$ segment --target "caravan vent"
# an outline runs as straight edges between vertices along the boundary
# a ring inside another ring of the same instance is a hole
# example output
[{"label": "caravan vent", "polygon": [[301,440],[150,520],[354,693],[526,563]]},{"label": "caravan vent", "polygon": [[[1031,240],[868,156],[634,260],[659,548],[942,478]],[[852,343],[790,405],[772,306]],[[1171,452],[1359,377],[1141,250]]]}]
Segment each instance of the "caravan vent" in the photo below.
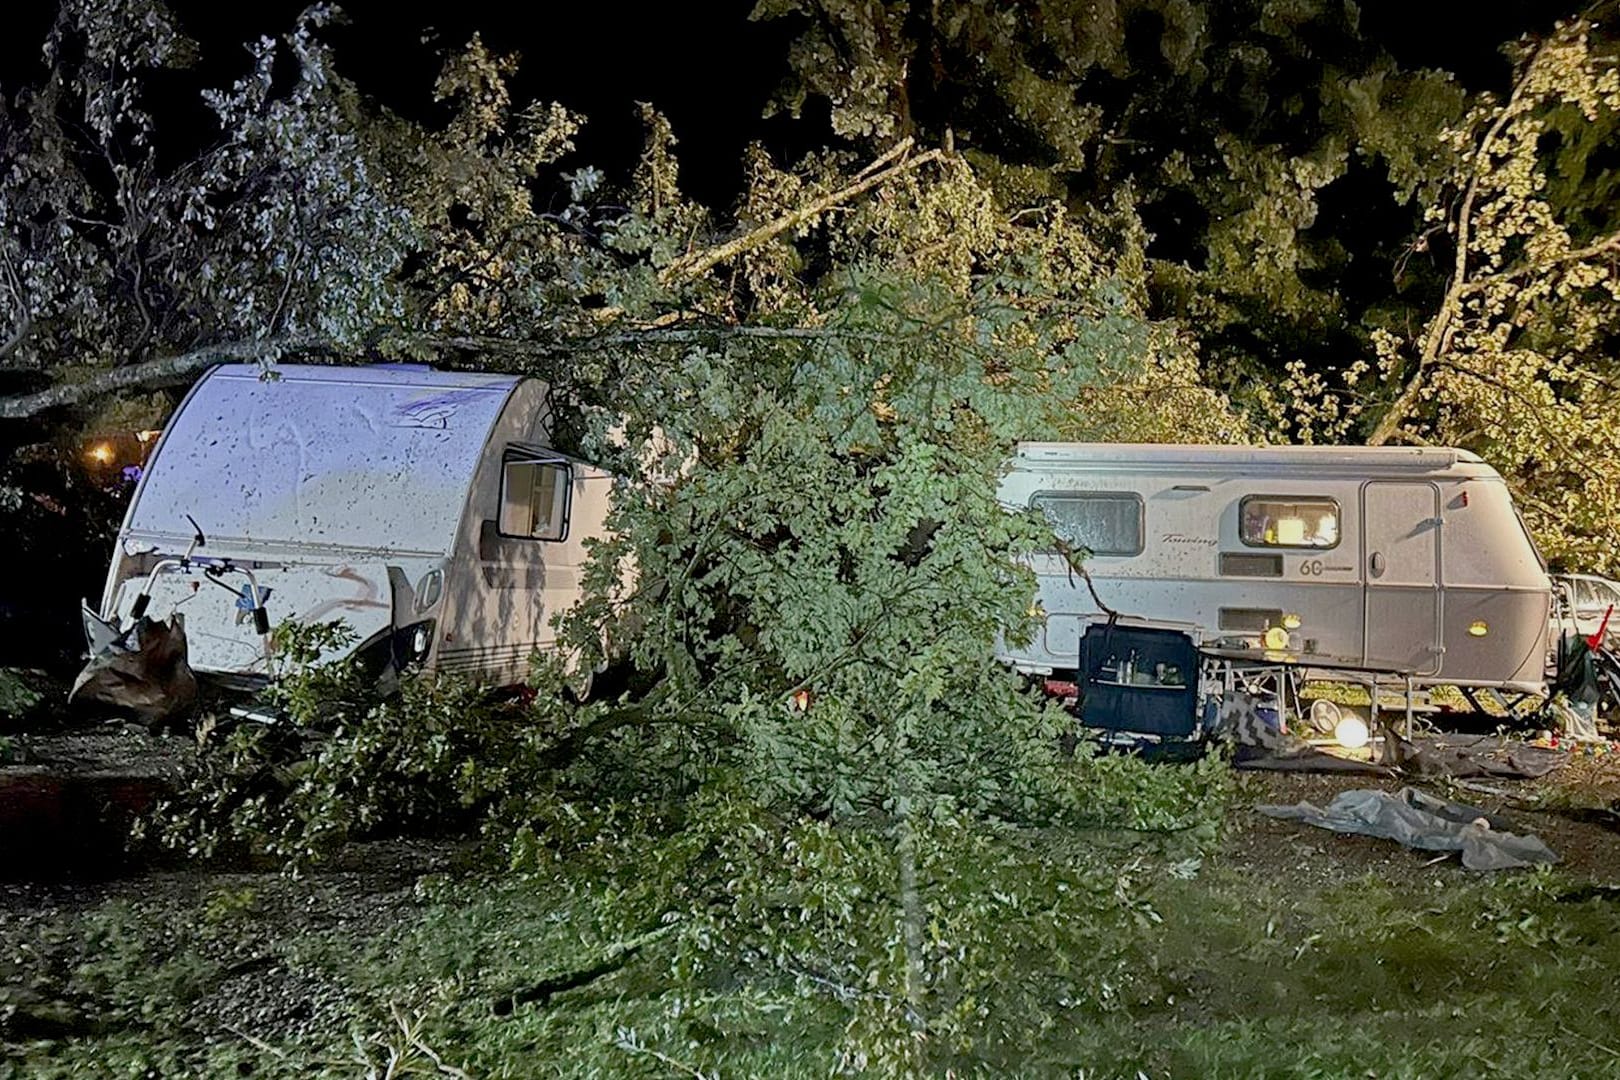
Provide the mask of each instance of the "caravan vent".
[{"label": "caravan vent", "polygon": [[1224,631],[1263,633],[1268,627],[1281,625],[1283,611],[1272,609],[1242,608],[1233,608],[1221,607],[1218,614],[1218,627]]},{"label": "caravan vent", "polygon": [[1220,555],[1219,573],[1228,576],[1268,577],[1283,577],[1283,560],[1282,555],[1228,552]]}]

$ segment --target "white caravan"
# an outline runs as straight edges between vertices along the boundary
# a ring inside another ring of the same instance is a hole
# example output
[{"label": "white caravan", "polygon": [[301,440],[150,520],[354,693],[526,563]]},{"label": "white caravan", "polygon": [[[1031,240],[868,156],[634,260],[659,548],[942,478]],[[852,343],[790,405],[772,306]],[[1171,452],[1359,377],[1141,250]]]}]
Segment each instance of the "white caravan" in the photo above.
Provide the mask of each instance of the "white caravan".
[{"label": "white caravan", "polygon": [[93,652],[145,615],[159,619],[182,613],[191,669],[229,683],[252,686],[270,675],[268,628],[288,618],[308,624],[341,619],[356,633],[355,644],[327,659],[352,653],[384,670],[415,668],[460,674],[499,685],[522,682],[532,653],[554,645],[551,617],[579,599],[586,537],[602,535],[612,484],[609,474],[552,450],[546,385],[517,377],[440,371],[412,364],[353,367],[226,365],[209,370],[193,387],[160,437],[122,524],[99,609],[84,614]]},{"label": "white caravan", "polygon": [[1128,622],[1185,628],[1200,646],[1232,655],[1409,677],[1418,685],[1446,684],[1538,693],[1544,686],[1552,584],[1499,474],[1472,453],[1453,449],[1342,447],[1257,447],[1036,443],[1020,445],[999,490],[1005,506],[1040,508],[1069,543],[1090,550],[1081,577],[1059,553],[1034,557],[1046,626],[1028,647],[1002,649],[1003,657],[1025,671],[1066,676],[1077,668],[1081,635],[1107,608]]}]

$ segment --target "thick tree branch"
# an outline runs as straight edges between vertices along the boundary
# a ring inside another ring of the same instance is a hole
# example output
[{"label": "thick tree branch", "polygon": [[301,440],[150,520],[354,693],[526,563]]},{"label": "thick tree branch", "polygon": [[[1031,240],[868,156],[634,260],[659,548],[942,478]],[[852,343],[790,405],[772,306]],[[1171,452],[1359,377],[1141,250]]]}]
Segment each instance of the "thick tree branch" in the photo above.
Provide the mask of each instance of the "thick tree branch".
[{"label": "thick tree branch", "polygon": [[[476,352],[509,361],[560,357],[568,354],[637,345],[666,344],[706,344],[732,339],[803,341],[830,340],[888,341],[893,335],[828,327],[714,326],[641,327],[574,338],[535,340],[483,335],[402,334],[392,340],[428,349]],[[96,373],[80,381],[62,383],[34,393],[0,398],[0,420],[27,419],[51,409],[79,404],[114,391],[185,384],[205,368],[219,363],[253,361],[288,353],[317,352],[331,357],[350,351],[320,337],[288,335],[255,341],[231,342]]]},{"label": "thick tree branch", "polygon": [[944,158],[944,151],[937,149],[912,157],[907,156],[914,142],[908,137],[870,164],[852,184],[813,201],[727,242],[675,259],[662,272],[661,279],[665,285],[694,280],[715,266],[763,244],[786,232],[799,228],[833,207],[851,200],[893,178]]},{"label": "thick tree branch", "polygon": [[1429,369],[1448,347],[1455,332],[1455,324],[1468,288],[1468,273],[1473,209],[1482,175],[1489,166],[1489,156],[1510,121],[1519,114],[1519,107],[1534,71],[1547,45],[1543,43],[1521,71],[1508,100],[1475,151],[1471,169],[1457,217],[1454,264],[1453,272],[1439,309],[1424,335],[1417,363],[1404,386],[1382,415],[1367,439],[1368,445],[1377,446],[1387,444],[1396,434],[1417,403]]},{"label": "thick tree branch", "polygon": [[34,393],[0,399],[0,420],[26,419],[51,409],[78,404],[118,390],[176,385],[188,382],[198,373],[214,364],[259,360],[289,351],[329,350],[329,343],[318,339],[285,337],[209,346],[178,355],[99,372],[81,381],[62,383]]}]

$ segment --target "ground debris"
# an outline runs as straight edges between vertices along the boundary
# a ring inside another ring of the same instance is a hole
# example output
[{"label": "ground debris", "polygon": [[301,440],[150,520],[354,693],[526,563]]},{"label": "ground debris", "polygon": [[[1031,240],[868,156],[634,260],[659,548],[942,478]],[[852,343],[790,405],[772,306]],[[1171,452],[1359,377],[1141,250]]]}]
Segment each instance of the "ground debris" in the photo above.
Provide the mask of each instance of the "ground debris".
[{"label": "ground debris", "polygon": [[1475,870],[1513,869],[1559,862],[1558,856],[1535,835],[1521,836],[1500,829],[1482,810],[1435,797],[1408,786],[1395,793],[1361,788],[1339,793],[1324,809],[1305,801],[1292,805],[1257,805],[1255,810],[1270,817],[1295,820],[1329,830],[1393,840],[1410,847],[1433,851],[1460,851],[1464,867]]}]

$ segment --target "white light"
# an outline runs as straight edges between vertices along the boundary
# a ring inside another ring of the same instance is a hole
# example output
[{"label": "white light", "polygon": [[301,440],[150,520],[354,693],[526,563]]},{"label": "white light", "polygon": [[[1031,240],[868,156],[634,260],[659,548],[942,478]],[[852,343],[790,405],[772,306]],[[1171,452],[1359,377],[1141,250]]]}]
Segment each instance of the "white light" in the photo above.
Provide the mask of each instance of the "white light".
[{"label": "white light", "polygon": [[1334,728],[1334,738],[1342,746],[1348,749],[1358,749],[1368,744],[1369,732],[1365,722],[1355,715],[1348,715],[1341,718]]}]

